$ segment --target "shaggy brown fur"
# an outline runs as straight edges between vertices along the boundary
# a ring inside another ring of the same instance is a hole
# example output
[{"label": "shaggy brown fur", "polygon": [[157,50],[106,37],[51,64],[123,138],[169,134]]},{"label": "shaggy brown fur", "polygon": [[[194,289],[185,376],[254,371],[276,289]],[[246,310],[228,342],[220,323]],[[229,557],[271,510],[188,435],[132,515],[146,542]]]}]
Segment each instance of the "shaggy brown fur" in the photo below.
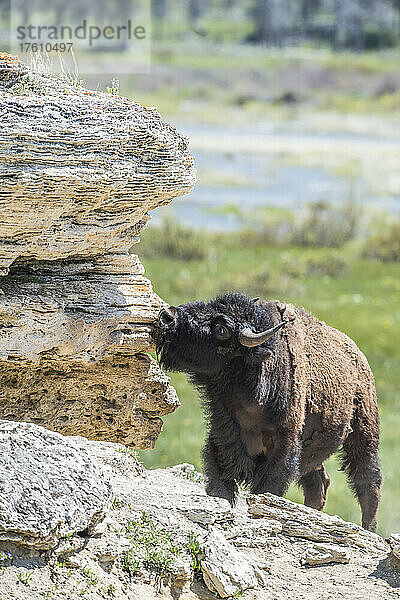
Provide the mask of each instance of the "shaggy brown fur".
[{"label": "shaggy brown fur", "polygon": [[[304,472],[303,465],[307,465],[307,472],[299,481],[304,490],[305,504],[321,510],[325,505],[330,479],[322,464],[342,443],[342,470],[346,471],[350,484],[358,499],[362,510],[362,523],[365,528],[375,530],[380,495],[381,479],[378,457],[379,435],[379,421],[374,378],[366,358],[353,341],[345,334],[329,326],[303,310],[275,301],[276,308],[281,318],[289,321],[282,334],[286,339],[292,359],[293,373],[293,396],[296,400],[288,417],[288,426],[297,429],[302,438],[302,450],[300,460],[300,473]],[[314,464],[314,470],[309,469]]]},{"label": "shaggy brown fur", "polygon": [[[291,480],[295,480],[302,486],[306,505],[319,509],[324,507],[330,480],[322,462],[341,448],[342,464],[362,509],[362,525],[374,531],[380,495],[381,478],[378,459],[379,425],[374,379],[366,358],[350,338],[301,309],[278,301],[254,302],[239,293],[221,296],[207,303],[197,302],[182,305],[168,314],[164,311],[155,325],[154,335],[160,360],[167,369],[185,371],[203,395],[209,419],[209,436],[203,453],[208,494],[225,498],[234,504],[240,482],[248,484],[253,493],[269,492],[283,496]],[[243,347],[240,332],[250,328],[254,332],[264,331],[283,321],[287,324],[265,342],[254,347]]]}]

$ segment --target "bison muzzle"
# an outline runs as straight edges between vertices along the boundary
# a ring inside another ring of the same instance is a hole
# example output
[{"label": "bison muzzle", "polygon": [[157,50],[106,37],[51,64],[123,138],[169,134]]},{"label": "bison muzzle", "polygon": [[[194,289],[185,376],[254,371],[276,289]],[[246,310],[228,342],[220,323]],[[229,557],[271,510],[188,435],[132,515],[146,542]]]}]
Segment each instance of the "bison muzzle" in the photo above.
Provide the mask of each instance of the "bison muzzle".
[{"label": "bison muzzle", "polygon": [[282,496],[292,481],[297,481],[303,489],[305,504],[316,509],[324,508],[330,479],[322,463],[338,450],[351,487],[361,506],[363,527],[374,531],[380,497],[381,477],[378,458],[379,424],[374,379],[366,358],[350,338],[301,309],[276,301],[256,302],[237,292],[220,296],[206,303],[199,301],[163,309],[154,325],[153,334],[160,363],[168,370],[186,372],[203,397],[209,421],[209,432],[203,455],[208,494],[227,499],[233,506],[237,496],[239,483],[246,484],[254,494],[268,492]]}]

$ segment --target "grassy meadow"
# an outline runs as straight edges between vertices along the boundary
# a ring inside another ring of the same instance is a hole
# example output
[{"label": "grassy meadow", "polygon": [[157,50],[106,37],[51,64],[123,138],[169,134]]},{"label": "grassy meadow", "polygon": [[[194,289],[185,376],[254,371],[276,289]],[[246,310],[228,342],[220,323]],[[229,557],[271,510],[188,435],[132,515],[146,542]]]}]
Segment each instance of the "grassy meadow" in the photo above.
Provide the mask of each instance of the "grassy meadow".
[{"label": "grassy meadow", "polygon": [[[400,427],[400,267],[398,247],[394,257],[387,254],[387,245],[396,246],[400,227],[395,238],[390,227],[365,239],[349,233],[347,228],[337,229],[341,214],[334,220],[322,219],[317,223],[306,216],[283,236],[284,246],[266,226],[255,230],[244,229],[230,233],[212,234],[183,227],[168,220],[142,233],[142,242],[132,249],[141,256],[146,270],[161,296],[174,305],[196,299],[206,299],[219,292],[238,289],[265,298],[279,298],[305,307],[321,319],[351,336],[367,356],[376,377],[382,429],[381,458],[384,477],[383,497],[380,511],[379,532],[385,535],[400,528],[400,498],[399,494],[400,464],[395,457],[399,455],[398,434]],[[187,382],[184,374],[170,374],[182,404],[178,410],[164,419],[164,429],[154,450],[140,453],[144,464],[151,468],[171,465],[181,462],[190,462],[201,470],[201,450],[206,432],[200,402],[196,392]],[[335,457],[326,464],[332,480],[326,511],[359,523],[359,509],[348,488],[343,473],[339,473]],[[293,485],[287,497],[301,501],[300,491]],[[328,240],[330,247],[323,247],[322,239]]]}]

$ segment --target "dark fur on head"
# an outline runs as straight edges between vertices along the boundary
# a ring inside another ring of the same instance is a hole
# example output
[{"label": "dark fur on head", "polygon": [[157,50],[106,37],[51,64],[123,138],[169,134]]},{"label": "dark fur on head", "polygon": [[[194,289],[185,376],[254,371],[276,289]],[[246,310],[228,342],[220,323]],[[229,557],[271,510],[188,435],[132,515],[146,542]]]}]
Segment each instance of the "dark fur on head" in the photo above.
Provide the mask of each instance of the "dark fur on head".
[{"label": "dark fur on head", "polygon": [[306,505],[321,509],[325,503],[329,480],[322,463],[343,444],[343,465],[360,502],[363,514],[363,526],[374,530],[381,481],[377,455],[379,436],[379,428],[373,377],[365,358],[353,342],[343,334],[320,322],[303,310],[275,301],[255,302],[239,292],[220,296],[206,303],[198,301],[163,310],[154,325],[153,335],[159,360],[166,369],[186,372],[203,397],[209,420],[209,433],[203,455],[208,494],[225,498],[234,505],[240,482],[248,484],[253,493],[271,492],[282,496],[293,479],[303,487]]},{"label": "dark fur on head", "polygon": [[[159,320],[152,336],[156,339],[158,357],[161,364],[166,369],[176,371],[183,371],[191,375],[204,374],[213,375],[225,369],[228,363],[237,358],[248,364],[260,363],[272,353],[273,344],[277,342],[272,338],[263,344],[254,348],[247,348],[240,344],[238,337],[241,330],[248,326],[258,332],[274,326],[271,316],[263,311],[261,307],[241,293],[222,295],[206,303],[201,301],[186,304],[176,307],[175,320]],[[217,336],[216,328],[220,325],[227,327],[230,333],[230,337],[224,340]]]}]

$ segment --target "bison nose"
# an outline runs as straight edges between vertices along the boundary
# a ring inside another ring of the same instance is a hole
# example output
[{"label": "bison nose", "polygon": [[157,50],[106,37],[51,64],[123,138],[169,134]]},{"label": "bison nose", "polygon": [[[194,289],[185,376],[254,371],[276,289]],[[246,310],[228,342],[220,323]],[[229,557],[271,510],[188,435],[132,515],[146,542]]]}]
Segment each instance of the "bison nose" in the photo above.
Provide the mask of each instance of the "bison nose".
[{"label": "bison nose", "polygon": [[175,319],[176,313],[176,307],[172,306],[167,307],[169,308],[164,308],[160,311],[159,316],[159,320],[162,324],[167,325],[171,324]]}]

